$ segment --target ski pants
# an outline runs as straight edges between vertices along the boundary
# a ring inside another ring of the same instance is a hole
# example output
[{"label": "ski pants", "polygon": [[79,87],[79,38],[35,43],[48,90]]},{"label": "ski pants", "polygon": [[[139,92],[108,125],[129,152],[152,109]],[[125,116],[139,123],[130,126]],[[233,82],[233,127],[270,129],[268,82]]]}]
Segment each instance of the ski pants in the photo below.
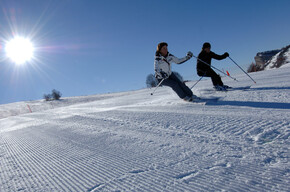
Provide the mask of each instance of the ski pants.
[{"label": "ski pants", "polygon": [[181,99],[185,98],[186,96],[191,97],[193,96],[193,94],[191,90],[183,82],[178,79],[174,73],[172,73],[169,77],[162,82],[162,85],[168,86],[172,88]]},{"label": "ski pants", "polygon": [[212,82],[214,86],[219,85],[219,86],[223,86],[223,83],[220,76],[211,68],[208,69],[204,71],[198,70],[198,75],[200,76],[207,77],[211,77]]}]

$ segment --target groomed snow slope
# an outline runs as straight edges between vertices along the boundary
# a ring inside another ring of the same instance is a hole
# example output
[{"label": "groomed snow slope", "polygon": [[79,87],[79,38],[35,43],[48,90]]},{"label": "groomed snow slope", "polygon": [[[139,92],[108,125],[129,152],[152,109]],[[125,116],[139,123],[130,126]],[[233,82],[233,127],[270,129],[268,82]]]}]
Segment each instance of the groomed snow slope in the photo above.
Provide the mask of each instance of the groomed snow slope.
[{"label": "groomed snow slope", "polygon": [[[167,87],[158,88],[154,96],[149,96],[152,90],[146,89],[129,92],[81,97],[67,98],[57,102],[47,102],[39,101],[14,103],[0,106],[0,160],[1,167],[0,174],[0,191],[290,191],[289,141],[290,129],[290,66],[284,68],[249,74],[257,81],[256,85],[244,74],[235,77],[240,81],[236,82],[228,78],[222,78],[226,84],[235,87],[252,85],[251,89],[225,92],[216,92],[212,90],[211,80],[207,79],[200,82],[192,91],[199,96],[218,96],[223,98],[218,102],[205,105],[188,103],[181,100]],[[27,104],[31,107],[33,113],[28,113]],[[195,83],[190,81],[189,86]]]}]

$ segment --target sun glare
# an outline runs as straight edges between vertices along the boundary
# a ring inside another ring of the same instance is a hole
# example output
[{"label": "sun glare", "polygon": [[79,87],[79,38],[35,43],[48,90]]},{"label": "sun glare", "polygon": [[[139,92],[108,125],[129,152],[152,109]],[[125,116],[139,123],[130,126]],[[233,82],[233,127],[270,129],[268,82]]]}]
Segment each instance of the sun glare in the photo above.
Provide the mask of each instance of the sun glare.
[{"label": "sun glare", "polygon": [[8,42],[7,43],[5,49],[7,57],[17,64],[23,64],[32,59],[34,50],[34,48],[30,40],[22,37],[16,37]]}]

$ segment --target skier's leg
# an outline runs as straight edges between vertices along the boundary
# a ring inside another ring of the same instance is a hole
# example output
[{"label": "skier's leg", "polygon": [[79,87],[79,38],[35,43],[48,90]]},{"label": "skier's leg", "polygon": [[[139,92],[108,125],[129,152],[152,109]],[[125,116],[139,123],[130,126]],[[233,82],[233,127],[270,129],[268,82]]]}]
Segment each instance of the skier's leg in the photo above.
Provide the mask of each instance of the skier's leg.
[{"label": "skier's leg", "polygon": [[177,82],[178,83],[180,87],[186,95],[186,96],[191,97],[193,96],[193,94],[190,88],[185,85],[185,83],[179,80],[174,73],[172,73],[171,78]]},{"label": "skier's leg", "polygon": [[171,87],[181,99],[184,99],[187,95],[181,87],[179,83],[174,80],[175,79],[167,78],[169,79],[165,79],[162,84],[163,85]]},{"label": "skier's leg", "polygon": [[214,86],[220,85],[218,86],[223,86],[223,83],[220,76],[212,69],[210,69],[206,72],[207,76],[211,77],[212,82]]}]

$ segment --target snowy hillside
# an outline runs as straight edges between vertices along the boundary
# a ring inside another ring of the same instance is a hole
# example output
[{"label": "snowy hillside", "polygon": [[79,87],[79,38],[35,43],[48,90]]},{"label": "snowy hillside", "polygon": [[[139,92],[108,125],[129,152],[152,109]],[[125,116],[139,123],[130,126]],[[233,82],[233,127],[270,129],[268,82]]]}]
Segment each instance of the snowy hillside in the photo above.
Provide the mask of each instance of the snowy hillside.
[{"label": "snowy hillside", "polygon": [[[171,191],[290,191],[289,137],[290,133],[290,69],[289,65],[279,69],[250,73],[258,84],[254,84],[244,73],[236,77],[240,82],[235,82],[228,78],[223,78],[225,84],[235,87],[252,85],[251,89],[222,92],[213,91],[210,79],[206,78],[193,89],[194,94],[204,97],[216,96],[221,97],[220,101],[204,105],[185,102],[181,100],[167,87],[162,87],[156,91],[155,95],[151,96],[152,90],[148,89],[120,93],[68,98],[54,102],[35,101],[14,103],[0,106],[0,191]],[[196,82],[188,82],[189,87]]]},{"label": "snowy hillside", "polygon": [[272,57],[272,59],[268,61],[265,65],[265,68],[266,70],[274,68],[278,68],[285,65],[289,65],[290,63],[290,45],[286,47],[281,49],[281,51]]}]

